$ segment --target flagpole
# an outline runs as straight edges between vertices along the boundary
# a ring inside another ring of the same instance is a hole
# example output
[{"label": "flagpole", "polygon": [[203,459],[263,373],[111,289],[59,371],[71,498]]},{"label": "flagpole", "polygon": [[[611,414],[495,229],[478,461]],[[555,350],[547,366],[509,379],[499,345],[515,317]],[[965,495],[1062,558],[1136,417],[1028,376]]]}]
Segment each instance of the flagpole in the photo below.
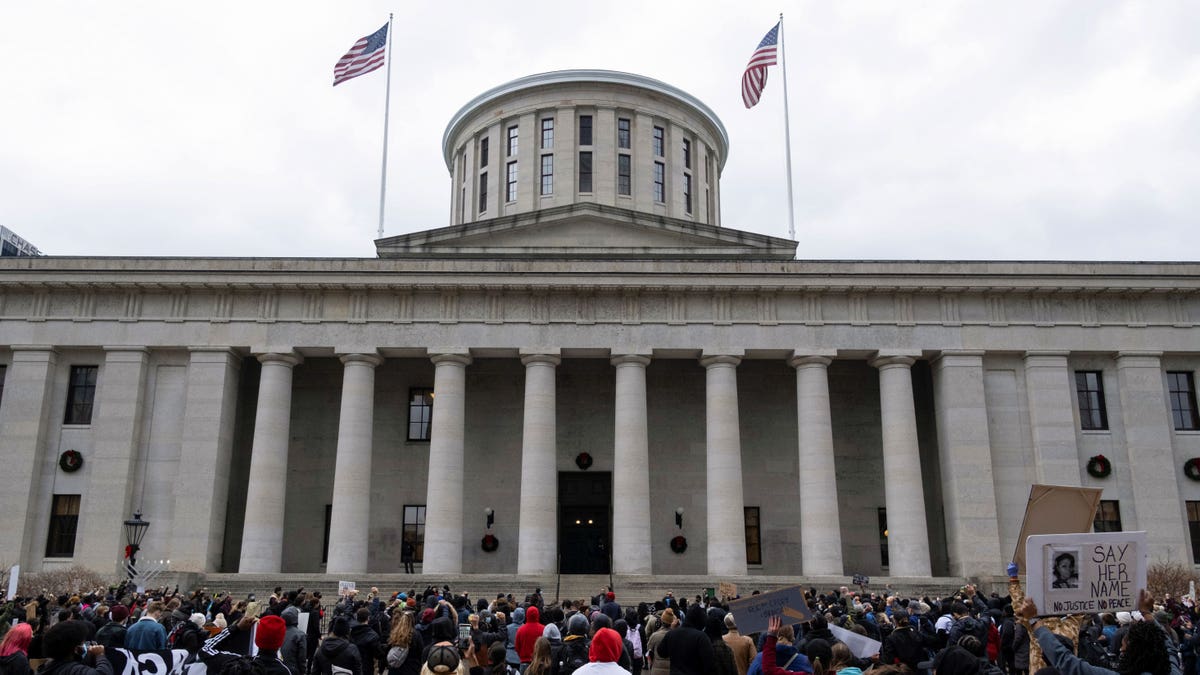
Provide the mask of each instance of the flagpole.
[{"label": "flagpole", "polygon": [[784,31],[783,20],[783,14],[780,12],[779,35],[781,71],[783,83],[785,127],[786,160],[787,174],[788,216],[788,231],[790,239],[795,240],[794,214],[792,180],[792,168],[790,134],[790,116],[788,110],[788,100],[787,87],[786,64],[783,35]]},{"label": "flagpole", "polygon": [[[384,56],[388,64],[388,90],[383,99],[383,167],[379,172],[379,239],[383,239],[383,208],[388,196],[388,119],[391,108],[391,12],[388,12],[388,55]],[[792,172],[790,167],[787,172]]]}]

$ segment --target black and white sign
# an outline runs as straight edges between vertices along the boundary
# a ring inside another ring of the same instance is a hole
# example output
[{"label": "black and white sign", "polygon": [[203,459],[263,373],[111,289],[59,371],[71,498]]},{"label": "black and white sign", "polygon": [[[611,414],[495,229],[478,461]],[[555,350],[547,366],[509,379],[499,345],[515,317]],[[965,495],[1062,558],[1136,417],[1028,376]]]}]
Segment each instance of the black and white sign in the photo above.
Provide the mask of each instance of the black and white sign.
[{"label": "black and white sign", "polygon": [[1034,601],[1041,615],[1056,615],[1128,611],[1136,609],[1138,592],[1146,586],[1147,563],[1145,548],[1145,532],[1032,535],[1026,541],[1026,590],[1028,597]]}]

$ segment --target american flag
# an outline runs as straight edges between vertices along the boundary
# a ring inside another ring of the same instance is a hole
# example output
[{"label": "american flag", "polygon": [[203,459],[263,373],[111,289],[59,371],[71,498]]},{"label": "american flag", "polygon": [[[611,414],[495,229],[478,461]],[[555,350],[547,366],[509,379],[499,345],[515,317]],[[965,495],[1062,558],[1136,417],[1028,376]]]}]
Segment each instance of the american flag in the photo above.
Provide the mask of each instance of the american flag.
[{"label": "american flag", "polygon": [[776,64],[778,34],[780,26],[778,22],[764,37],[758,45],[751,58],[742,77],[742,97],[746,108],[751,108],[757,104],[767,81],[768,67]]},{"label": "american flag", "polygon": [[335,67],[334,76],[334,86],[353,78],[375,70],[383,66],[385,61],[388,25],[386,24],[371,35],[359,39],[347,53],[339,59]]}]

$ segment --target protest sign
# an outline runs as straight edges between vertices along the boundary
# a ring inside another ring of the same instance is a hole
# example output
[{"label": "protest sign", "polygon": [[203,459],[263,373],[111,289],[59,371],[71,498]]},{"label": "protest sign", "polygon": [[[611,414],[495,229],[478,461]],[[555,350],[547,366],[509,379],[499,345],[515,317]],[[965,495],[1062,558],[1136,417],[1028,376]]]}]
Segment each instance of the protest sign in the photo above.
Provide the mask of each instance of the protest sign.
[{"label": "protest sign", "polygon": [[1018,564],[1022,573],[1026,572],[1025,547],[1026,538],[1032,535],[1049,534],[1084,533],[1090,531],[1102,493],[1102,489],[1034,484],[1031,488],[1020,532],[1016,541],[1016,548],[1012,560]]},{"label": "protest sign", "polygon": [[737,585],[730,582],[719,582],[718,591],[721,598],[726,599],[731,599],[737,597]]},{"label": "protest sign", "polygon": [[854,585],[862,587],[870,584],[870,577],[865,575],[859,574],[855,574],[853,577],[852,582]]},{"label": "protest sign", "polygon": [[831,624],[827,626],[835,638],[846,644],[854,656],[860,659],[867,659],[879,653],[882,643],[878,641],[838,626]]},{"label": "protest sign", "polygon": [[349,581],[339,581],[338,596],[344,597],[351,594],[356,590],[356,586],[355,582]]},{"label": "protest sign", "polygon": [[1147,557],[1144,532],[1114,532],[1106,533],[1033,535],[1026,542],[1026,594],[1036,604],[1040,615],[1056,615],[1128,611],[1136,610],[1139,591],[1146,587]]},{"label": "protest sign", "polygon": [[778,590],[729,602],[729,611],[734,614],[740,632],[747,635],[753,633],[766,631],[769,618],[777,615],[782,617],[785,623],[798,623],[810,621],[813,615],[804,598],[803,590],[799,585]]},{"label": "protest sign", "polygon": [[181,675],[205,675],[206,669],[203,663],[186,663],[189,653],[184,649],[144,651],[135,652],[121,648],[105,648],[105,655],[111,664],[114,675]]},{"label": "protest sign", "polygon": [[13,565],[9,574],[9,580],[6,599],[9,600],[13,600],[16,596],[18,585],[18,581],[20,569],[20,565]]},{"label": "protest sign", "polygon": [[303,633],[307,634],[308,626],[310,619],[311,612],[304,612],[299,614],[298,622],[297,626],[299,630]]}]

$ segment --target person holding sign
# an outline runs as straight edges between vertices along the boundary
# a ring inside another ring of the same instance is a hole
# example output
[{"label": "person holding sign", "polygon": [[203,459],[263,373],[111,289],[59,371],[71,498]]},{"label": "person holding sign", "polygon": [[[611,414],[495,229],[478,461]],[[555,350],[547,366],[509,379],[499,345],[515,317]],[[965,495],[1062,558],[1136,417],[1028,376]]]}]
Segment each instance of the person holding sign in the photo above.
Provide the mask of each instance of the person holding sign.
[{"label": "person holding sign", "polygon": [[[1119,666],[1116,671],[1092,665],[1077,656],[1064,646],[1048,628],[1039,624],[1037,607],[1033,600],[1025,598],[1016,612],[1021,620],[1029,624],[1047,662],[1062,675],[1182,675],[1178,652],[1173,642],[1159,624],[1152,619],[1133,623],[1120,646]],[[1144,617],[1153,617],[1153,598],[1143,589],[1139,594],[1139,609]]]}]

